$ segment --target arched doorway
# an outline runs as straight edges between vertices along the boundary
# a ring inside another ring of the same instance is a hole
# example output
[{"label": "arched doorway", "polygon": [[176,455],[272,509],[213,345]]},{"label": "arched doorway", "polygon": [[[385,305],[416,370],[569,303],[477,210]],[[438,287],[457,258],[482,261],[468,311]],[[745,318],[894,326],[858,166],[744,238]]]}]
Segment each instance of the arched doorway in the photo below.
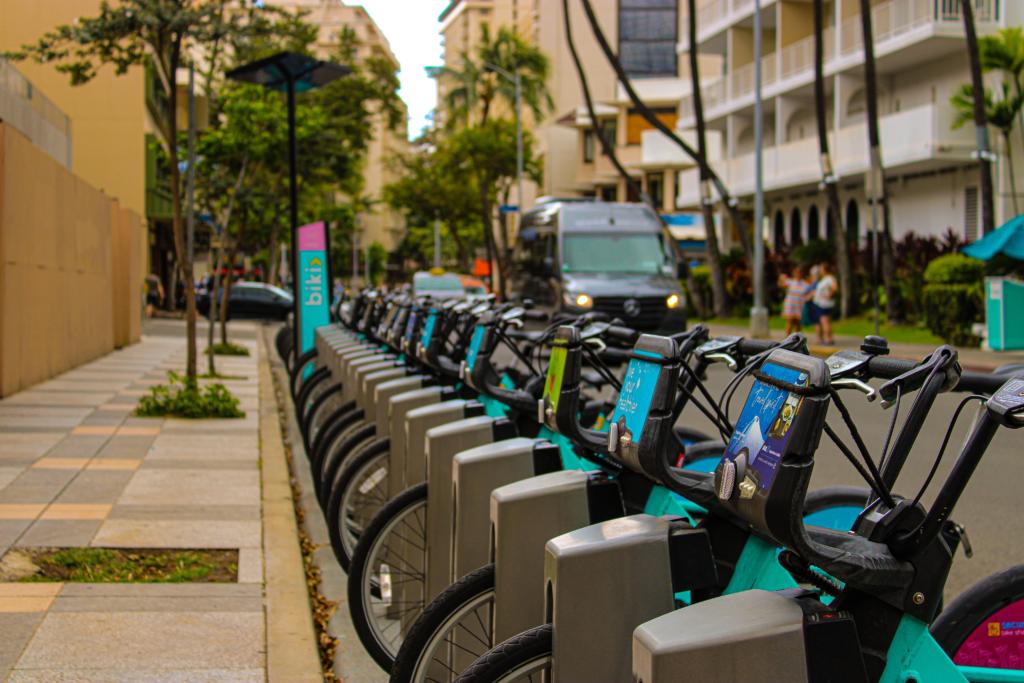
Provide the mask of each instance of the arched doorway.
[{"label": "arched doorway", "polygon": [[790,225],[789,229],[790,237],[789,244],[795,246],[803,243],[801,214],[798,207],[794,207],[791,212],[790,219]]},{"label": "arched doorway", "polygon": [[820,239],[820,217],[818,209],[816,205],[812,205],[809,210],[808,215],[808,241]]},{"label": "arched doorway", "polygon": [[774,241],[774,249],[778,251],[784,248],[786,244],[785,229],[785,219],[782,210],[776,210],[774,217],[773,233]]},{"label": "arched doorway", "polygon": [[859,208],[856,200],[852,199],[847,203],[845,221],[847,234],[847,238],[851,245],[858,247],[860,244],[860,229]]}]

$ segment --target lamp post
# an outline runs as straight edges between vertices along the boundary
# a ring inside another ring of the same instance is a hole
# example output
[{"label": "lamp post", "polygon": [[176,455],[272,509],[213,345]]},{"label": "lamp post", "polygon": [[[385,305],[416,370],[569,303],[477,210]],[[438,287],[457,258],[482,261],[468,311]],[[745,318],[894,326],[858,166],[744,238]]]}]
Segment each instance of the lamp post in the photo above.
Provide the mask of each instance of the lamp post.
[{"label": "lamp post", "polygon": [[259,85],[272,90],[286,93],[287,99],[291,253],[290,258],[290,270],[295,287],[294,306],[294,327],[296,357],[301,354],[300,344],[299,315],[300,305],[296,280],[299,269],[297,242],[298,218],[297,161],[295,111],[295,97],[297,92],[307,92],[320,87],[351,73],[349,67],[319,60],[309,56],[290,52],[281,52],[266,58],[249,63],[229,71],[226,75],[228,79]]},{"label": "lamp post", "polygon": [[754,158],[755,170],[754,224],[753,303],[751,310],[751,336],[764,338],[769,337],[768,312],[765,306],[764,281],[764,262],[763,219],[764,203],[763,180],[763,109],[762,86],[762,33],[761,0],[754,0],[754,83],[755,99],[754,122],[755,150]]}]

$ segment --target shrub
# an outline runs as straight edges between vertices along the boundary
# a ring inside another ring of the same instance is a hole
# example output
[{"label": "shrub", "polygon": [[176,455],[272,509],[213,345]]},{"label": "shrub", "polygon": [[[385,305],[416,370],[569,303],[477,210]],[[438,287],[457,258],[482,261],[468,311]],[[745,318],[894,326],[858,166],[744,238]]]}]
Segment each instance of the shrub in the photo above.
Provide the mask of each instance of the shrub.
[{"label": "shrub", "polygon": [[815,239],[794,248],[792,256],[794,261],[806,267],[809,267],[824,262],[832,263],[834,255],[834,247],[829,241],[822,239]]},{"label": "shrub", "polygon": [[171,370],[168,374],[168,384],[151,387],[150,393],[140,399],[134,414],[141,417],[220,418],[243,418],[245,414],[239,407],[239,401],[223,384],[215,383],[202,386]]},{"label": "shrub", "polygon": [[924,272],[924,281],[928,284],[958,284],[969,285],[980,284],[984,274],[984,263],[980,261],[961,254],[948,254],[934,259],[927,266]]},{"label": "shrub", "polygon": [[[695,287],[698,291],[696,293],[710,313],[713,302],[710,269],[707,265],[699,265],[691,268],[691,274]],[[694,295],[687,286],[685,278],[682,283],[682,287],[686,295],[687,309],[687,316],[691,318],[697,317],[697,312],[694,306]]]},{"label": "shrub", "polygon": [[250,354],[248,348],[242,345],[231,342],[224,343],[215,343],[212,348],[215,355],[232,356],[249,356]]},{"label": "shrub", "polygon": [[981,283],[971,284],[929,284],[924,287],[923,294],[924,317],[926,326],[937,336],[952,344],[966,346],[977,346],[980,340],[970,332],[973,323],[981,320],[983,308],[983,296]]}]

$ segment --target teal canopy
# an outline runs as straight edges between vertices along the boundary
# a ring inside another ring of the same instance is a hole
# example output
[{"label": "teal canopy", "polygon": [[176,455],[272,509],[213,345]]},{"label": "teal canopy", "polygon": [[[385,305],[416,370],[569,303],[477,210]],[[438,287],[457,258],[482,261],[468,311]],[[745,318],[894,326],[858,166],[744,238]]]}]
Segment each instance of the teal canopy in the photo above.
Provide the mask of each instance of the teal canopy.
[{"label": "teal canopy", "polygon": [[962,253],[974,258],[982,260],[988,260],[1001,253],[1016,259],[1024,261],[1024,214],[1012,219],[1002,226],[979,240],[963,248]]}]

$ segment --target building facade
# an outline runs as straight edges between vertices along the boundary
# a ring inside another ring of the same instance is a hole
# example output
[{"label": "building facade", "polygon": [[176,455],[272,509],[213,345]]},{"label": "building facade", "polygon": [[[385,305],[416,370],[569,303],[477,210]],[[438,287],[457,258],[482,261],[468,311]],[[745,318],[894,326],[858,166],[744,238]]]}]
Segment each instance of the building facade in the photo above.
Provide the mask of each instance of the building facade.
[{"label": "building facade", "polygon": [[[970,79],[960,2],[949,0],[876,0],[872,9],[883,164],[887,172],[894,237],[909,233],[941,235],[949,229],[967,240],[977,238],[980,214],[973,124],[954,129],[955,112],[949,98]],[[791,0],[761,0],[763,33],[762,76],[764,146],[765,238],[779,249],[827,236],[833,228],[819,184],[821,177],[813,91],[814,79],[813,4]],[[716,142],[712,165],[742,205],[750,206],[754,189],[754,67],[753,0],[701,0],[697,10],[697,48],[701,54],[720,57],[720,72],[702,82],[702,97],[708,129]],[[845,225],[863,243],[868,237],[872,216],[863,191],[868,159],[861,23],[858,0],[825,0],[824,62],[828,129],[835,173],[838,177]],[[1018,26],[1024,21],[1024,3],[975,0],[977,33],[988,35],[1005,26]],[[994,135],[992,141],[999,158],[995,165],[997,225],[1013,215],[1005,151]],[[696,168],[680,171],[676,199],[680,208],[697,210],[701,198]],[[695,125],[692,92],[680,100],[678,127],[687,131]],[[679,47],[682,56],[690,49],[684,29]],[[689,18],[683,14],[680,26],[688,26]]]}]

